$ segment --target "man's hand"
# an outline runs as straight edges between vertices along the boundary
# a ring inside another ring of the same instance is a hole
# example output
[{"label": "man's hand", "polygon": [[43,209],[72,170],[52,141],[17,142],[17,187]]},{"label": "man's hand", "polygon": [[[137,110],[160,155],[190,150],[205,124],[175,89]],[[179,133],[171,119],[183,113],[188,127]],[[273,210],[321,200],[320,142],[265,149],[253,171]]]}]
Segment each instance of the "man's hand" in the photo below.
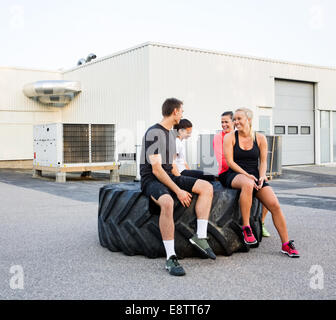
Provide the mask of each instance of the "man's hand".
[{"label": "man's hand", "polygon": [[184,207],[189,207],[192,199],[192,195],[188,192],[184,190],[180,189],[176,194],[179,200]]}]

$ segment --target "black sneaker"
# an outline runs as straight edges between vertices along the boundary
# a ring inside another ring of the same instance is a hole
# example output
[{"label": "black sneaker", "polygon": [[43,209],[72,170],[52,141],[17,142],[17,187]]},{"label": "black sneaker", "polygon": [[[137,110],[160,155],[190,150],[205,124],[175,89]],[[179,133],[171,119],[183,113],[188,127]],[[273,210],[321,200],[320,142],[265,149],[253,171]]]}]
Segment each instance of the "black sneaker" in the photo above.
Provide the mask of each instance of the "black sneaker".
[{"label": "black sneaker", "polygon": [[213,259],[214,261],[216,258],[216,256],[213,251],[210,247],[208,243],[206,238],[198,238],[197,234],[188,240],[194,245],[194,246],[204,257]]},{"label": "black sneaker", "polygon": [[170,256],[166,263],[165,267],[171,275],[177,276],[181,276],[185,275],[185,272],[183,268],[179,263],[177,259],[176,255],[171,255],[173,256]]}]

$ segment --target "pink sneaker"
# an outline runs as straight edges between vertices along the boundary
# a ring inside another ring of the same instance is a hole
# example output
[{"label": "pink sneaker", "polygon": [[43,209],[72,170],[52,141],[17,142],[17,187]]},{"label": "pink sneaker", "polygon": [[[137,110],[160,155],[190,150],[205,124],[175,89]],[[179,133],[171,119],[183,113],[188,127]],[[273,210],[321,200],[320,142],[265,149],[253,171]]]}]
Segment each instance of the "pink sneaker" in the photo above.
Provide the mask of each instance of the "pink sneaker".
[{"label": "pink sneaker", "polygon": [[257,243],[257,241],[254,236],[252,230],[250,226],[244,226],[243,229],[244,242],[249,245],[252,245]]},{"label": "pink sneaker", "polygon": [[294,240],[290,240],[290,241],[283,244],[281,252],[288,255],[290,257],[296,258],[300,257],[299,253],[295,248],[294,243],[293,245]]}]

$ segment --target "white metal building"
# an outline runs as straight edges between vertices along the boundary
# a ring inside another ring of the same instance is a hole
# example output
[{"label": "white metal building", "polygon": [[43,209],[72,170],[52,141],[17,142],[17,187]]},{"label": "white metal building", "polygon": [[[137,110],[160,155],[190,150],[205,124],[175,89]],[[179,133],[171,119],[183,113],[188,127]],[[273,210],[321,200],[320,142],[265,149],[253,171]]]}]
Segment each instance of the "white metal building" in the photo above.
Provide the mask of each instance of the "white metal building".
[{"label": "white metal building", "polygon": [[[175,97],[184,101],[184,117],[192,121],[194,129],[193,138],[188,141],[188,162],[193,165],[197,165],[196,145],[197,133],[212,133],[220,129],[220,114],[225,111],[234,110],[239,107],[248,107],[254,111],[254,128],[270,134],[282,135],[282,161],[283,165],[336,163],[336,68],[295,63],[156,43],[145,43],[130,49],[97,59],[66,71],[47,71],[12,68],[0,68],[0,161],[33,159],[33,125],[52,122],[73,123],[110,123],[116,125],[118,154],[135,153],[135,145],[139,144],[145,129],[161,119],[161,107],[164,100],[169,97]],[[26,83],[43,80],[68,80],[81,82],[81,92],[68,104],[62,107],[47,106],[28,98],[23,94],[22,88]],[[128,171],[123,166],[124,173],[134,174],[134,166]]]}]

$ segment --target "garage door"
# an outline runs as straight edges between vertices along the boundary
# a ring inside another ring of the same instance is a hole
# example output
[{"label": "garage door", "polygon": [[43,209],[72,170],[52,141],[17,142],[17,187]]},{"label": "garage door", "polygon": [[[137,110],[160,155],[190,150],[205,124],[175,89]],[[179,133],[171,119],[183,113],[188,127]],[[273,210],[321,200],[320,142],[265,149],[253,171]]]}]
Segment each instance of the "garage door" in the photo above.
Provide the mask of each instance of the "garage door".
[{"label": "garage door", "polygon": [[314,83],[279,80],[275,80],[275,106],[273,110],[274,135],[282,135],[282,165],[289,165],[312,164],[315,162],[314,155],[314,104]]}]

